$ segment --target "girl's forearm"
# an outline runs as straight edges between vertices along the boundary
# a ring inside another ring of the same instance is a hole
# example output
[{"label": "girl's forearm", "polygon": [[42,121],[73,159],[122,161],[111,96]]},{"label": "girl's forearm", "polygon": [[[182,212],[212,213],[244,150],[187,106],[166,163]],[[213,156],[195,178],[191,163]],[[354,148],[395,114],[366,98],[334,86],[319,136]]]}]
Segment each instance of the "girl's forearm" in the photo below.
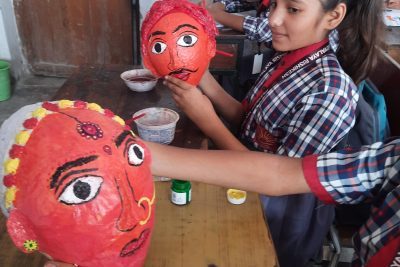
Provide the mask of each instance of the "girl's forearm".
[{"label": "girl's forearm", "polygon": [[218,116],[213,117],[209,117],[205,125],[198,125],[205,135],[209,137],[215,144],[219,149],[233,150],[240,151],[246,151],[248,150],[231,132],[225,125]]},{"label": "girl's forearm", "polygon": [[268,195],[282,195],[311,192],[304,178],[301,163],[301,159],[290,158],[278,156],[260,152],[229,151],[215,150],[211,151],[205,150],[184,149],[152,143],[147,143],[152,155],[152,170],[154,175],[164,176],[174,178],[194,181],[217,185],[229,188],[233,188],[256,192]]},{"label": "girl's forearm", "polygon": [[219,114],[229,123],[234,127],[239,126],[242,120],[244,115],[241,103],[235,99],[224,90],[214,78],[208,70],[204,75],[199,85],[203,92],[212,102],[214,107]]},{"label": "girl's forearm", "polygon": [[211,12],[212,15],[215,20],[221,24],[237,31],[243,32],[243,27],[244,17],[219,10],[218,10]]}]

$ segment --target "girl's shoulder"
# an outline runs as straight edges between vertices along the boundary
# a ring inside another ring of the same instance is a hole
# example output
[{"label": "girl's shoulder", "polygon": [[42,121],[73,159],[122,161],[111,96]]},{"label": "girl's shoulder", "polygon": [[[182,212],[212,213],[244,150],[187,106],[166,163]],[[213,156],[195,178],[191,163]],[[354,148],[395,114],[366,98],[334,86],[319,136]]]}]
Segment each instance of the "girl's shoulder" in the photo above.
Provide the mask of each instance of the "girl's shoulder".
[{"label": "girl's shoulder", "polygon": [[321,93],[331,93],[337,95],[341,95],[347,98],[352,99],[358,99],[358,91],[356,85],[351,78],[343,69],[338,61],[336,56],[333,52],[327,54],[318,61],[314,67],[314,71],[317,72],[319,77],[318,82],[318,86],[313,89]]},{"label": "girl's shoulder", "polygon": [[321,59],[317,64],[317,68],[320,72],[326,82],[332,86],[345,86],[354,89],[357,87],[349,75],[344,71],[339,62],[335,54],[333,53],[329,53],[323,57]]}]

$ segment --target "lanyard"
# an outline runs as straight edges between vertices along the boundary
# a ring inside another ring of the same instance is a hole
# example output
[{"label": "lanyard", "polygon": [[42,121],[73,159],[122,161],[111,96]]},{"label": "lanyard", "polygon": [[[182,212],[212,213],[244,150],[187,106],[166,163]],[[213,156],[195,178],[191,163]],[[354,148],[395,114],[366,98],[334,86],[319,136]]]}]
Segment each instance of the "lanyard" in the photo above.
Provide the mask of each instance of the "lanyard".
[{"label": "lanyard", "polygon": [[265,82],[262,87],[257,92],[251,101],[251,102],[244,101],[243,104],[245,111],[248,112],[257,104],[264,93],[276,83],[288,77],[293,73],[300,69],[305,67],[315,62],[329,51],[330,51],[330,46],[327,39],[325,39],[322,41],[314,44],[307,47],[303,48],[284,54],[280,54],[276,56],[267,64],[265,68],[274,67],[279,62],[284,64],[279,66],[274,70],[269,78]]}]

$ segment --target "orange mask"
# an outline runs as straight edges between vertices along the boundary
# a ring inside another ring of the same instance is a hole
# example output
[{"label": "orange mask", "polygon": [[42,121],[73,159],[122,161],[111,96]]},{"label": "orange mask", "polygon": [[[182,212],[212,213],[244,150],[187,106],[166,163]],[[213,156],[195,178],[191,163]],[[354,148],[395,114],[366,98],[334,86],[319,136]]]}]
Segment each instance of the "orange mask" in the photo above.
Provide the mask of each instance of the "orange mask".
[{"label": "orange mask", "polygon": [[[186,12],[173,9],[158,20],[152,27],[148,29],[147,35],[142,33],[142,49],[145,50],[143,54],[144,65],[153,72],[156,76],[161,76],[170,75],[185,81],[193,85],[197,85],[208,66],[211,59],[215,54],[215,39],[210,41],[210,34],[215,37],[216,32],[210,30],[206,32],[203,25],[199,23],[198,19]],[[147,26],[145,23],[152,20],[146,17],[143,27]],[[187,5],[186,1],[182,1],[180,5]],[[150,18],[153,10],[149,10]],[[210,28],[215,28],[215,24],[212,24]],[[166,2],[174,2],[172,1],[163,1]],[[202,14],[204,18],[207,16]]]},{"label": "orange mask", "polygon": [[5,159],[3,182],[5,186],[5,206],[10,214],[7,223],[8,231],[15,245],[24,252],[40,251],[56,260],[87,266],[142,266],[148,249],[154,220],[154,190],[150,168],[150,154],[144,144],[127,128],[119,117],[95,104],[90,104],[80,101],[47,102],[32,112],[32,117],[25,120],[23,130],[19,132]]}]

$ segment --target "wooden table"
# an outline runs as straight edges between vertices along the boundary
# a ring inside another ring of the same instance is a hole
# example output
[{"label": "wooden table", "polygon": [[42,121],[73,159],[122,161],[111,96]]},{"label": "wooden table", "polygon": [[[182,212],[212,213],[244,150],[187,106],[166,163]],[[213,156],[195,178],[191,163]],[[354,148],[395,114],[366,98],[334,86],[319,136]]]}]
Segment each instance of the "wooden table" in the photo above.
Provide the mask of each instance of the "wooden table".
[{"label": "wooden table", "polygon": [[[265,267],[278,265],[273,245],[268,230],[264,221],[258,194],[248,193],[248,199],[244,204],[237,206],[228,203],[226,199],[226,188],[197,183],[192,183],[192,202],[186,206],[177,206],[171,203],[169,195],[170,182],[156,182],[156,220],[149,252],[146,261],[146,266],[169,266],[174,267],[185,266],[222,266],[260,266]],[[88,66],[82,67],[72,75],[54,96],[54,100],[65,99],[74,100],[78,99],[97,103],[103,107],[110,109],[126,120],[136,111],[145,107],[158,106],[171,108],[179,112],[174,103],[167,89],[159,82],[154,90],[143,93],[138,93],[130,91],[119,77],[120,73],[133,67],[131,66],[108,65],[92,67]],[[6,232],[4,218],[1,216],[0,257],[0,265],[4,267],[13,266],[42,266],[46,259],[39,254],[26,255],[18,251],[12,244]],[[172,145],[193,148],[207,148],[207,141],[203,134],[180,112],[181,118],[178,123],[175,138]]]}]

